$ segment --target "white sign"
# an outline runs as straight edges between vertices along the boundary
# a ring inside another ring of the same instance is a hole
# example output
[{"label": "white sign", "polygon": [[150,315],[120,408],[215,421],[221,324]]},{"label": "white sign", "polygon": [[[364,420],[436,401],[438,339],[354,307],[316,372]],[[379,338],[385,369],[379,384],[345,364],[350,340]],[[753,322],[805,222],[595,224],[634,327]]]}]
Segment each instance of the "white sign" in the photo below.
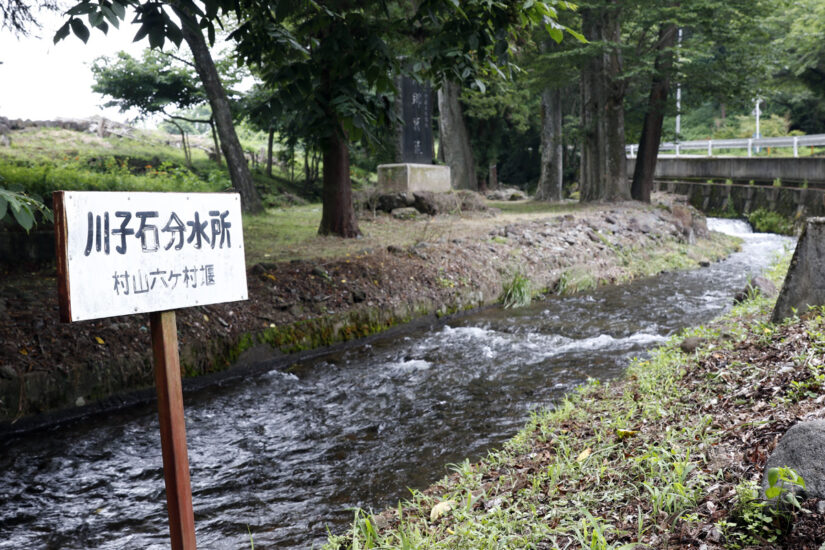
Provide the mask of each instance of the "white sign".
[{"label": "white sign", "polygon": [[61,316],[65,322],[173,309],[247,299],[247,289],[240,198],[238,194],[209,193],[57,192],[55,196],[55,224],[58,246],[58,272],[60,288]]}]

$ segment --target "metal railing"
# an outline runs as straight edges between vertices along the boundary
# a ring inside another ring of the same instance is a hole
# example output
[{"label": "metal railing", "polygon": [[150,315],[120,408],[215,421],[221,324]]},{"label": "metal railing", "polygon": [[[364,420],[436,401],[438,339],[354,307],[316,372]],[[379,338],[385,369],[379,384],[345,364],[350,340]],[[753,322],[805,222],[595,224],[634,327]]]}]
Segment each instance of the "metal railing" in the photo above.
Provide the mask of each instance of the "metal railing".
[{"label": "metal railing", "polygon": [[[825,134],[761,138],[725,139],[713,140],[703,140],[676,142],[665,142],[660,144],[659,152],[674,151],[676,156],[680,156],[683,151],[706,151],[707,156],[713,156],[713,149],[747,149],[748,157],[752,157],[755,149],[771,147],[775,148],[780,147],[793,149],[793,157],[799,157],[799,147],[816,146],[825,146]],[[638,144],[626,145],[626,150],[628,158],[635,158],[638,152]]]}]

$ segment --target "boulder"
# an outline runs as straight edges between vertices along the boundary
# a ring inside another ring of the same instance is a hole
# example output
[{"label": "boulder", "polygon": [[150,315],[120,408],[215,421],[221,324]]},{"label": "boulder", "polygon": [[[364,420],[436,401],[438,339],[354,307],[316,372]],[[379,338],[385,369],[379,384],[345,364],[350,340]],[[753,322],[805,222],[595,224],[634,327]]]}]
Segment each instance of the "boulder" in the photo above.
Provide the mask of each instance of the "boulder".
[{"label": "boulder", "polygon": [[783,285],[776,302],[772,316],[772,321],[777,323],[793,315],[794,310],[801,314],[806,312],[808,306],[825,305],[825,218],[807,218],[800,236]]},{"label": "boulder", "polygon": [[776,448],[771,454],[766,464],[762,482],[762,496],[769,486],[767,473],[771,468],[784,467],[791,468],[804,479],[805,486],[804,490],[797,486],[786,486],[787,489],[806,498],[825,499],[825,449],[825,419],[798,423],[790,428],[779,441]]},{"label": "boulder", "polygon": [[415,209],[424,214],[433,215],[451,213],[459,211],[461,206],[461,202],[457,194],[449,193],[422,192],[413,192]]},{"label": "boulder", "polygon": [[389,213],[396,209],[410,207],[414,205],[414,200],[412,193],[400,192],[398,193],[389,193],[379,195],[377,199],[377,209]]},{"label": "boulder", "polygon": [[745,301],[751,297],[762,295],[768,297],[773,297],[777,295],[778,291],[773,282],[762,276],[757,276],[749,280],[743,289],[734,296],[734,303],[738,304]]},{"label": "boulder", "polygon": [[707,226],[706,218],[687,205],[673,204],[670,209],[676,225],[683,235],[687,238],[689,242],[693,242],[695,238],[709,238],[709,232]]}]

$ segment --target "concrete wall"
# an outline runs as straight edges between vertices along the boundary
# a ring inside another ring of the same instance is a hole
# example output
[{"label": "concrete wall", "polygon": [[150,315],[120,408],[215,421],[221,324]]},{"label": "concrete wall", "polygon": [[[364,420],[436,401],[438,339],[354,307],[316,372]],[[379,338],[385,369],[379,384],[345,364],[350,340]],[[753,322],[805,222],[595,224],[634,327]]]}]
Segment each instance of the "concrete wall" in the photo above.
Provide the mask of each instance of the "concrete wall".
[{"label": "concrete wall", "polygon": [[[770,183],[778,177],[784,183],[802,183],[806,181],[812,185],[825,185],[825,158],[815,158],[811,157],[795,158],[780,157],[772,158],[761,157],[757,158],[737,157],[665,157],[658,159],[655,177],[666,179],[684,179],[705,181],[711,179],[723,181],[729,179],[746,183],[752,180],[758,183]],[[628,159],[627,165],[628,177],[632,177],[636,159]]]},{"label": "concrete wall", "polygon": [[451,190],[450,175],[450,167],[442,165],[431,165],[406,163],[379,165],[377,170],[378,174],[378,189],[385,193],[422,191],[439,192],[446,192]]},{"label": "concrete wall", "polygon": [[791,218],[800,219],[813,216],[825,216],[825,189],[762,186],[734,184],[730,185],[695,182],[662,182],[656,184],[657,190],[686,195],[693,206],[705,212],[726,211],[730,205],[735,212],[743,216],[760,208],[772,210]]}]

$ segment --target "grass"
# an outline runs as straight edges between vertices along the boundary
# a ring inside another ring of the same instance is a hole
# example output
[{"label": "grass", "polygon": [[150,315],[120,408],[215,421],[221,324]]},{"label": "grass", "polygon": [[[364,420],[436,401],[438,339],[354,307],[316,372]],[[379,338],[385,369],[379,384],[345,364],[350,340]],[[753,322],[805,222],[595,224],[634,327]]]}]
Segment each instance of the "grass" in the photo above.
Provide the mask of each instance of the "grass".
[{"label": "grass", "polygon": [[315,203],[285,208],[272,208],[262,215],[244,217],[244,231],[247,265],[253,265],[260,262],[290,261],[296,259],[343,257],[356,255],[366,250],[384,248],[391,245],[404,248],[423,242],[432,242],[475,237],[488,231],[494,226],[540,219],[563,212],[582,211],[595,207],[588,205],[566,205],[562,208],[548,203],[533,203],[526,212],[509,211],[496,218],[447,216],[427,217],[409,221],[398,221],[386,216],[373,217],[369,215],[358,220],[362,235],[360,239],[342,239],[337,237],[319,236],[317,232],[321,217],[321,205]]},{"label": "grass", "polygon": [[[453,469],[453,473],[426,491],[412,491],[409,500],[378,516],[358,512],[349,534],[330,537],[327,549],[383,548],[553,548],[630,549],[641,543],[661,548],[672,529],[689,529],[700,522],[699,506],[722,474],[708,465],[707,455],[720,441],[722,431],[705,406],[714,403],[734,366],[725,368],[725,375],[692,379],[687,374],[688,365],[716,349],[732,349],[733,342],[762,333],[764,325],[752,321],[767,316],[773,301],[759,295],[735,308],[712,326],[688,329],[643,359],[634,359],[621,382],[607,384],[591,381],[550,408],[534,412],[524,428],[501,449],[492,452],[478,464],[466,462]],[[718,524],[731,548],[738,548],[736,541],[752,542],[748,530],[771,522],[760,518],[743,497],[751,523],[741,522],[733,509],[729,521]],[[717,339],[715,344],[689,357],[679,349],[679,342],[687,335]],[[767,275],[775,281],[782,280],[789,260],[788,253]],[[749,366],[736,373],[749,388]]]},{"label": "grass", "polygon": [[504,283],[502,293],[500,300],[502,304],[505,308],[522,307],[529,305],[532,298],[531,282],[522,272],[516,271],[510,280]]}]

